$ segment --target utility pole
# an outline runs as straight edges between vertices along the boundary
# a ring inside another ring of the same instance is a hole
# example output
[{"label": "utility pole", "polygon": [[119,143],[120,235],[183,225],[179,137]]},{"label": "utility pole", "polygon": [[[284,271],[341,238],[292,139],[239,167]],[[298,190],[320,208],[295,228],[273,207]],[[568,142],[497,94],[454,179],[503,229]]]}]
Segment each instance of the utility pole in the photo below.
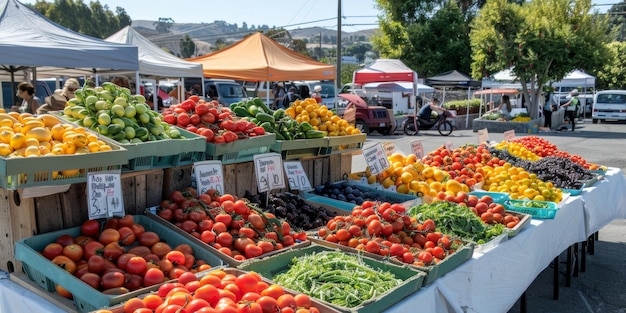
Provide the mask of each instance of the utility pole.
[{"label": "utility pole", "polygon": [[336,56],[337,54],[336,77],[336,89],[341,88],[342,84],[341,83],[341,58],[342,60],[341,52],[342,48],[341,47],[342,43],[341,30],[342,19],[341,0],[338,0],[338,20],[337,25],[338,23],[337,32],[337,51]]},{"label": "utility pole", "polygon": [[322,55],[323,57],[322,48],[322,34],[320,31],[319,40],[319,61],[322,61]]}]

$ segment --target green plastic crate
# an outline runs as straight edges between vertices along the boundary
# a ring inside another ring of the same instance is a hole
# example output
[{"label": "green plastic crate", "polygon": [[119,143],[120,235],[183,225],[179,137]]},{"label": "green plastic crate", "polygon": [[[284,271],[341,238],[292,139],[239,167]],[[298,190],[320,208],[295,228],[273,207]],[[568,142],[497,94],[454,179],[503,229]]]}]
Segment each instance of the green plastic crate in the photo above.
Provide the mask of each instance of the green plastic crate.
[{"label": "green plastic crate", "polygon": [[168,127],[176,127],[180,133],[182,138],[178,139],[170,139],[138,143],[120,144],[123,148],[129,151],[129,158],[127,166],[122,168],[123,171],[133,171],[146,170],[158,168],[166,168],[191,164],[197,161],[203,160],[203,156],[206,144],[206,138],[175,126],[171,125]]},{"label": "green plastic crate", "polygon": [[357,135],[338,136],[328,137],[329,141],[328,147],[323,149],[322,152],[324,154],[332,154],[345,153],[354,151],[362,149],[363,146],[367,138],[367,134],[355,134]]},{"label": "green plastic crate", "polygon": [[[70,184],[86,182],[88,173],[98,171],[117,170],[121,169],[123,165],[128,163],[129,151],[107,138],[99,136],[113,149],[110,151],[106,151],[82,154],[13,158],[8,158],[0,157],[0,187],[7,189],[15,189],[19,188]],[[52,171],[71,170],[73,169],[81,169],[78,174],[70,176],[64,176],[60,174],[55,178]]]},{"label": "green plastic crate", "polygon": [[[417,291],[423,286],[423,282],[426,276],[424,272],[412,269],[406,266],[400,266],[387,262],[383,262],[367,257],[361,255],[362,260],[371,267],[381,270],[390,272],[403,281],[403,283],[374,299],[369,300],[354,308],[348,308],[324,302],[318,299],[313,295],[310,296],[325,304],[333,307],[343,312],[358,312],[363,313],[380,312],[392,306],[400,301],[407,296]],[[296,249],[258,260],[248,261],[237,267],[244,270],[258,272],[262,277],[272,280],[274,276],[287,271],[292,259],[314,253],[318,253],[338,250],[316,244],[313,244],[304,248]],[[348,252],[344,253],[353,254]]]},{"label": "green plastic crate", "polygon": [[[75,307],[81,312],[89,312],[105,306],[110,306],[121,303],[129,299],[148,292],[157,290],[160,284],[144,288],[121,295],[107,295],[87,285],[78,278],[70,274],[42,256],[38,251],[42,251],[46,245],[52,242],[59,236],[65,234],[76,236],[80,234],[80,226],[43,234],[20,240],[16,244],[14,257],[22,262],[22,266],[29,278],[35,282],[42,288],[50,292],[54,292],[55,284],[59,284],[73,294]],[[222,260],[214,254],[195,243],[191,242],[165,226],[142,215],[135,215],[135,222],[144,226],[146,230],[156,232],[163,241],[174,247],[183,243],[191,245],[195,257],[199,260],[203,260],[213,267],[224,267]]]},{"label": "green plastic crate", "polygon": [[205,152],[206,156],[205,160],[220,160],[224,164],[228,164],[248,162],[253,160],[254,155],[266,153],[270,153],[270,146],[276,142],[276,135],[273,133],[267,133],[264,135],[237,140],[229,143],[218,144],[210,143],[206,143],[206,147]]},{"label": "green plastic crate", "polygon": [[304,139],[286,140],[277,140],[276,143],[271,146],[271,150],[280,154],[284,160],[290,160],[308,157],[316,157],[325,154],[321,151],[328,147],[328,136],[323,138]]}]

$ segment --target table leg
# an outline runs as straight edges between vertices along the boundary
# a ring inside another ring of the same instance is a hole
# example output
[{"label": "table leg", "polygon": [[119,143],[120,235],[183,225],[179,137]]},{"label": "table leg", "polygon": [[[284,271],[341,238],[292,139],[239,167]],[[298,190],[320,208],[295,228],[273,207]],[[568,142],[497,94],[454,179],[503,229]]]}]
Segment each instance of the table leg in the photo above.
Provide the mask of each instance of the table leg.
[{"label": "table leg", "polygon": [[574,266],[573,270],[573,274],[571,274],[575,277],[578,277],[579,269],[579,257],[578,259],[579,251],[579,244],[577,243],[575,243],[573,249],[573,262],[574,262],[573,266]]},{"label": "table leg", "polygon": [[581,252],[580,256],[581,256],[580,272],[585,272],[586,270],[586,259],[587,247],[588,243],[587,241],[583,241],[581,245]]},{"label": "table leg", "polygon": [[560,276],[559,269],[559,256],[558,256],[554,259],[553,264],[553,298],[554,300],[558,300],[559,296],[559,274]]},{"label": "table leg", "polygon": [[520,300],[520,313],[526,313],[527,311],[527,306],[526,291],[521,295]]},{"label": "table leg", "polygon": [[565,279],[566,281],[565,286],[567,287],[571,287],[571,283],[572,267],[573,263],[572,261],[573,257],[572,250],[572,246],[569,246],[567,249],[566,274]]}]

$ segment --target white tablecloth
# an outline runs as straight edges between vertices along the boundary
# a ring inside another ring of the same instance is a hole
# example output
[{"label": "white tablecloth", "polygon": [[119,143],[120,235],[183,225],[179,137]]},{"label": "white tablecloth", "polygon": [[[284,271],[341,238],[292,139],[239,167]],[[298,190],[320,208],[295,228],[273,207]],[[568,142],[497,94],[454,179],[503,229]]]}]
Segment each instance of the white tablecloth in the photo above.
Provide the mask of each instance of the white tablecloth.
[{"label": "white tablecloth", "polygon": [[17,312],[32,313],[39,312],[64,313],[65,311],[51,304],[46,300],[38,295],[26,289],[11,281],[7,272],[0,271],[0,313],[13,313]]},{"label": "white tablecloth", "polygon": [[604,178],[590,187],[583,189],[581,196],[584,201],[586,228],[586,235],[589,236],[596,232],[616,218],[626,218],[626,178],[622,172],[616,168],[609,168]]}]

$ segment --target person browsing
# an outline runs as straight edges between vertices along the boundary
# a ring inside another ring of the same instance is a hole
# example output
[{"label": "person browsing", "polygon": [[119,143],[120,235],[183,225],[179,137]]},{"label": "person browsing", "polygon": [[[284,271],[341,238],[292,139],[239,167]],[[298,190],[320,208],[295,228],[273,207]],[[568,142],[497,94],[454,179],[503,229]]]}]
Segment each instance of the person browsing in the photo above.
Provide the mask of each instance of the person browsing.
[{"label": "person browsing", "polygon": [[285,92],[284,85],[282,82],[278,82],[274,87],[273,92],[274,98],[273,109],[280,108],[284,108],[283,101],[285,96]]},{"label": "person browsing", "polygon": [[28,82],[23,82],[18,85],[16,95],[22,99],[21,105],[16,105],[12,106],[12,111],[23,113],[28,113],[35,114],[41,103],[40,99],[35,95],[35,89],[33,85]]},{"label": "person browsing", "polygon": [[37,114],[44,114],[53,111],[60,111],[64,109],[67,101],[71,99],[75,98],[75,92],[80,86],[78,80],[74,78],[71,78],[65,81],[64,86],[60,91],[56,91],[53,95],[45,98],[45,104],[37,109]]},{"label": "person browsing", "polygon": [[297,100],[301,100],[301,98],[297,93],[297,89],[293,86],[289,88],[288,92],[285,96],[285,100],[284,101],[285,107],[287,107],[293,102]]},{"label": "person browsing", "polygon": [[317,103],[322,103],[322,99],[321,95],[322,87],[321,85],[317,85],[314,87],[314,91],[311,94],[311,98],[315,99]]},{"label": "person browsing", "polygon": [[510,119],[511,118],[512,106],[510,99],[508,95],[502,95],[502,100],[497,108],[492,109],[490,112],[494,112],[497,111],[501,113],[502,117],[506,119]]},{"label": "person browsing", "polygon": [[440,105],[440,101],[436,98],[435,98],[431,100],[431,102],[427,105],[425,105],[420,108],[418,116],[419,118],[430,122],[431,116],[433,111],[437,112],[439,114],[443,113],[447,110],[446,109],[441,107]]},{"label": "person browsing", "polygon": [[576,120],[579,107],[578,91],[577,89],[573,89],[570,93],[571,99],[567,102],[563,104],[560,105],[560,107],[565,107],[565,115],[569,120],[572,126],[572,131],[576,130],[575,129],[575,122]]}]

